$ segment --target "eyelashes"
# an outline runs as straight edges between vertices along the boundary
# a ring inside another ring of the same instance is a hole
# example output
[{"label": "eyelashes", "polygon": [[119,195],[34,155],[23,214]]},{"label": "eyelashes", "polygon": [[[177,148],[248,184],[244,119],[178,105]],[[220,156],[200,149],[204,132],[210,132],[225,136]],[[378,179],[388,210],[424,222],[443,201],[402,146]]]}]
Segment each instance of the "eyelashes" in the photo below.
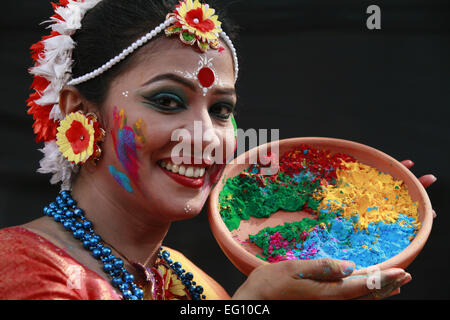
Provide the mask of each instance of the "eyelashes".
[{"label": "eyelashes", "polygon": [[220,120],[228,120],[231,116],[233,113],[234,109],[234,105],[232,104],[220,102],[215,104],[209,108],[209,112],[213,115]]},{"label": "eyelashes", "polygon": [[[167,92],[160,92],[153,95],[148,96],[143,96],[144,100],[143,103],[148,106],[161,112],[171,114],[180,112],[188,109],[187,105],[186,100],[177,93]],[[235,107],[233,103],[228,101],[219,101],[210,106],[208,110],[211,116],[217,119],[222,121],[226,121],[230,118],[234,111]]]},{"label": "eyelashes", "polygon": [[169,93],[158,93],[150,97],[144,97],[145,99],[144,104],[150,105],[152,107],[160,111],[168,113],[174,113],[182,110],[187,109],[185,104],[184,99],[180,98],[177,94]]}]

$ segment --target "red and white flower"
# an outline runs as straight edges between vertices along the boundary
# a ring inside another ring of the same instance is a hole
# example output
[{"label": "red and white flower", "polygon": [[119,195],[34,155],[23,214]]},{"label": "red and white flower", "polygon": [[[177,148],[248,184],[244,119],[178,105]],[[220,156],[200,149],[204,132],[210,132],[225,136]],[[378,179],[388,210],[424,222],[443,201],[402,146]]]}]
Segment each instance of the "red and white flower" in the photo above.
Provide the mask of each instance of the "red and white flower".
[{"label": "red and white flower", "polygon": [[199,0],[184,0],[177,5],[175,11],[167,16],[168,18],[172,16],[176,18],[177,22],[166,30],[167,35],[179,34],[182,41],[187,44],[193,44],[196,42],[201,50],[205,52],[210,48],[218,49],[219,45],[219,36],[222,31],[221,26],[222,23],[219,21],[214,9],[210,8],[209,5],[200,3]]}]

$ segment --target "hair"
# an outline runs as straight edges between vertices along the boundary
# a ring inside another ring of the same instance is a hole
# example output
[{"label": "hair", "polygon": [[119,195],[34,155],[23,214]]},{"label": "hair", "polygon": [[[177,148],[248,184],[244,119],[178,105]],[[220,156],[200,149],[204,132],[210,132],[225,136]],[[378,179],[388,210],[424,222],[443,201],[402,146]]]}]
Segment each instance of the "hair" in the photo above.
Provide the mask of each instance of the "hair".
[{"label": "hair", "polygon": [[[143,36],[165,21],[167,14],[173,11],[179,0],[103,0],[86,13],[82,21],[82,27],[72,36],[77,45],[73,51],[73,62],[72,73],[73,79],[86,74],[99,67],[117,55],[139,38]],[[133,60],[133,55],[129,57],[98,77],[76,86],[85,99],[98,105],[102,104],[107,96],[110,84]],[[235,43],[237,27],[226,17],[226,8],[219,5],[218,1],[208,1],[211,7],[215,9],[222,24],[222,28]]]}]

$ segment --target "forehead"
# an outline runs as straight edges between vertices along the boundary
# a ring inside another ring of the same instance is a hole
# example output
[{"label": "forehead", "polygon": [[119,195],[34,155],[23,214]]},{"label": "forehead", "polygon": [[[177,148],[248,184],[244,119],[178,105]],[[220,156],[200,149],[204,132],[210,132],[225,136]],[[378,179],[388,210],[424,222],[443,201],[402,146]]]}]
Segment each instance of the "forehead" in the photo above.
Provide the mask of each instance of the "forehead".
[{"label": "forehead", "polygon": [[149,79],[163,73],[194,72],[198,69],[200,65],[206,61],[210,62],[224,86],[230,87],[234,87],[235,78],[233,61],[231,53],[224,43],[220,42],[224,50],[217,50],[211,49],[204,53],[200,52],[195,46],[185,45],[177,38],[169,38],[163,37],[153,42],[142,48],[138,53],[129,71],[133,73],[133,77],[140,83],[144,83]]}]

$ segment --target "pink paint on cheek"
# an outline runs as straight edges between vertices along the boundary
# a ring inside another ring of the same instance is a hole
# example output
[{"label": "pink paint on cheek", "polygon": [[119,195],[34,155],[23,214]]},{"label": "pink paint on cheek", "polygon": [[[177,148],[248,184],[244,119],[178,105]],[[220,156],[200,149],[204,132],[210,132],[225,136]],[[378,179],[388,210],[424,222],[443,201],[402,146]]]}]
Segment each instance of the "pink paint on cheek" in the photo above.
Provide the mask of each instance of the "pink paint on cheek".
[{"label": "pink paint on cheek", "polygon": [[114,127],[111,131],[116,155],[118,159],[134,183],[139,187],[139,164],[137,150],[142,147],[136,143],[136,134],[132,127],[127,126],[127,121],[124,110],[122,108],[119,113],[116,106],[114,109]]}]

